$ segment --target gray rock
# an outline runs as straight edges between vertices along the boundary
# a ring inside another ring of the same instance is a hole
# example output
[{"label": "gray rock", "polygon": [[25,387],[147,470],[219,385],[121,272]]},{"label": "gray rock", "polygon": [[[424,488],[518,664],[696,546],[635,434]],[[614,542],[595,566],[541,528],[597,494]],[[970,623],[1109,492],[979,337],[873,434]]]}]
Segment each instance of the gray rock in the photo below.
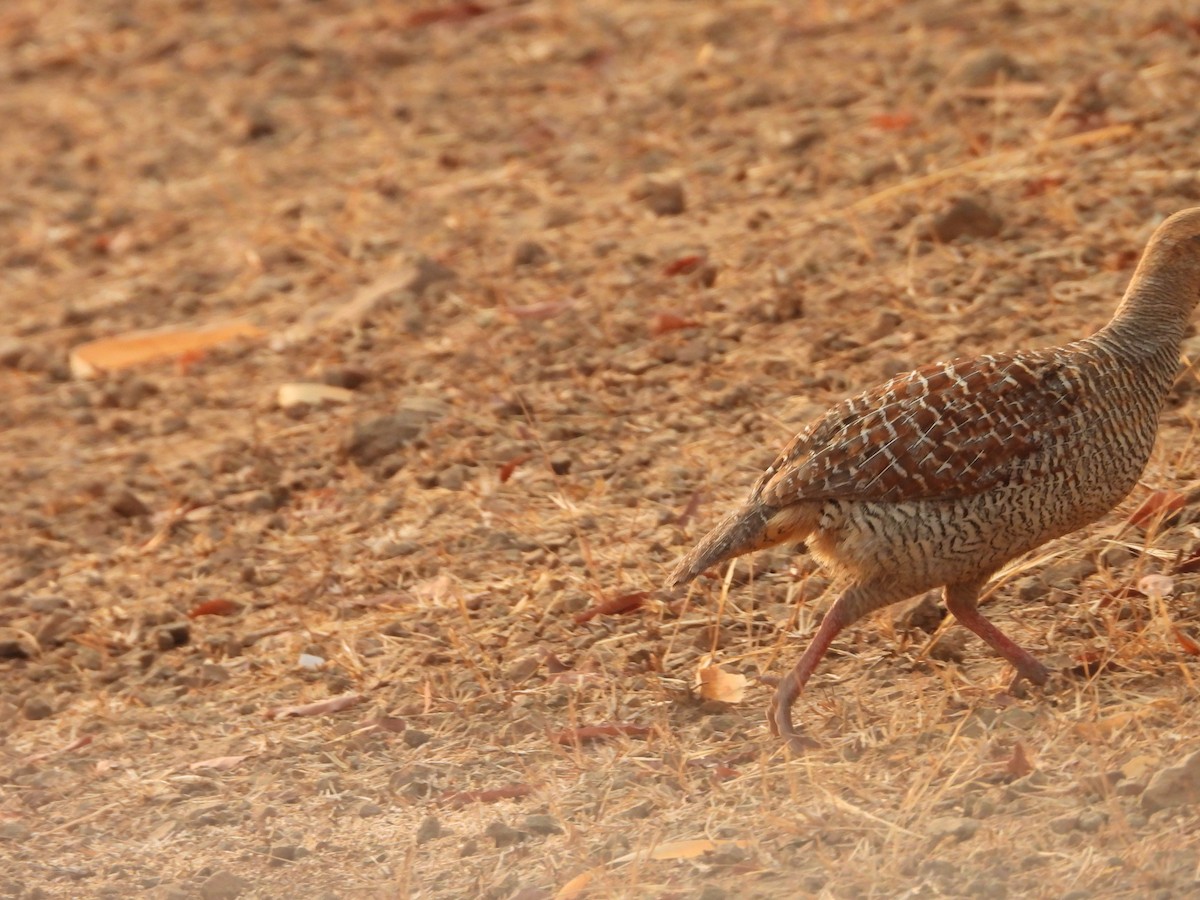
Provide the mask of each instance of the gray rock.
[{"label": "gray rock", "polygon": [[1148,814],[1170,807],[1200,804],[1200,750],[1189,755],[1176,765],[1159,770],[1151,778],[1141,798],[1141,808]]},{"label": "gray rock", "polygon": [[959,237],[991,238],[999,234],[1003,224],[1001,219],[994,213],[970,197],[959,197],[953,201],[949,208],[934,216],[930,226],[930,236],[938,242],[947,243]]},{"label": "gray rock", "polygon": [[966,841],[975,835],[979,828],[980,822],[973,818],[954,816],[937,817],[929,823],[928,830],[930,836],[938,840],[951,837],[960,842]]},{"label": "gray rock", "polygon": [[202,900],[234,900],[250,888],[250,883],[226,870],[218,870],[203,882],[198,890]]},{"label": "gray rock", "polygon": [[657,216],[672,216],[682,214],[687,207],[682,184],[678,180],[646,179],[634,193],[634,198],[642,202]]},{"label": "gray rock", "polygon": [[562,827],[554,817],[544,814],[531,814],[524,819],[523,830],[536,835],[550,835],[563,833]]},{"label": "gray rock", "polygon": [[440,822],[435,816],[430,815],[425,817],[418,827],[415,840],[418,845],[426,843],[441,836],[443,832]]}]

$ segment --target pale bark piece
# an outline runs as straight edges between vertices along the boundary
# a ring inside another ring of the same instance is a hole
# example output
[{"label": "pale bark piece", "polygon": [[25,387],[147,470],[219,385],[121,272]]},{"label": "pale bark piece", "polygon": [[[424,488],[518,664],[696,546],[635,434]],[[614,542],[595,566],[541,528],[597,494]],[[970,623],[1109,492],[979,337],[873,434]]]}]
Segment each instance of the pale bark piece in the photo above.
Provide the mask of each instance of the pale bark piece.
[{"label": "pale bark piece", "polygon": [[124,334],[92,341],[78,346],[70,352],[70,366],[73,376],[82,379],[91,378],[106,372],[118,371],[210,349],[238,338],[257,339],[263,335],[263,331],[250,323],[242,321],[230,321],[199,328],[129,332]]}]

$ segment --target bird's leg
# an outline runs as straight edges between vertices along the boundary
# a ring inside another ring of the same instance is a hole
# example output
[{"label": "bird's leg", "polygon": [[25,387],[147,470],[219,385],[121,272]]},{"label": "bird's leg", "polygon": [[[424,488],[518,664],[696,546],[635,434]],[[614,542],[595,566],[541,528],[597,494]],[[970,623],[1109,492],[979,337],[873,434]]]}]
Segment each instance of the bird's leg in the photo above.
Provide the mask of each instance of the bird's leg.
[{"label": "bird's leg", "polygon": [[814,745],[811,740],[803,738],[796,730],[792,719],[791,708],[835,638],[843,629],[875,609],[902,598],[891,596],[892,591],[875,591],[861,585],[855,585],[846,590],[826,613],[815,635],[792,671],[779,680],[768,714],[771,731],[784,738],[793,752],[801,752],[805,747]]},{"label": "bird's leg", "polygon": [[1046,684],[1049,670],[1030,653],[1015,643],[979,612],[977,604],[983,582],[975,583],[946,585],[944,594],[947,607],[959,622],[977,635],[999,654],[1014,666],[1018,674],[1013,686],[1022,678],[1038,685]]}]

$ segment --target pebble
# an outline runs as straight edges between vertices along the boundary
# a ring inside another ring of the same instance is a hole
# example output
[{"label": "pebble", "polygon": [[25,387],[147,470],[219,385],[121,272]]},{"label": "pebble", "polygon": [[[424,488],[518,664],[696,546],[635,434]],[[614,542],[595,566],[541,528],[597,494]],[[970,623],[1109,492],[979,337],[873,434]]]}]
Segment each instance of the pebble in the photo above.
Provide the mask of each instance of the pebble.
[{"label": "pebble", "polygon": [[550,835],[563,833],[562,827],[554,817],[544,814],[531,814],[524,819],[523,828],[526,832],[538,835]]},{"label": "pebble", "polygon": [[415,259],[413,265],[413,273],[404,283],[403,288],[419,297],[425,293],[429,288],[438,283],[452,281],[457,277],[455,271],[432,258],[422,255]]},{"label": "pebble", "polygon": [[373,802],[367,801],[360,805],[358,809],[358,815],[362,818],[368,818],[377,816],[382,814],[384,810],[381,806]]},{"label": "pebble", "polygon": [[893,622],[896,628],[907,630],[919,630],[928,634],[932,634],[936,631],[945,615],[937,600],[937,593],[929,592],[915,600],[909,601],[902,605],[894,615]]},{"label": "pebble", "polygon": [[48,718],[53,714],[53,708],[49,702],[43,698],[38,696],[27,698],[22,707],[22,711],[25,718],[32,721],[41,720]]},{"label": "pebble", "polygon": [[404,410],[397,413],[377,418],[365,423],[356,423],[344,446],[345,453],[360,465],[370,465],[399,450],[418,437],[429,420],[428,416],[418,411]]},{"label": "pebble", "polygon": [[975,835],[980,826],[979,820],[967,817],[951,816],[937,817],[929,823],[928,830],[931,837],[938,839],[952,837],[960,842],[966,841]]},{"label": "pebble", "polygon": [[24,842],[30,839],[32,833],[30,827],[19,821],[12,821],[0,823],[0,841]]},{"label": "pebble", "polygon": [[495,821],[487,827],[485,834],[492,839],[497,848],[503,848],[512,846],[524,840],[527,835],[515,829],[501,821]]},{"label": "pebble", "polygon": [[533,240],[523,240],[514,247],[512,259],[514,267],[539,267],[549,261],[550,255],[543,245]]},{"label": "pebble", "polygon": [[641,201],[657,216],[672,216],[682,214],[686,208],[686,202],[682,184],[678,180],[655,178],[644,180],[633,192],[633,199]]},{"label": "pebble", "polygon": [[423,745],[431,740],[431,735],[425,732],[415,729],[409,728],[404,731],[403,736],[403,740],[407,746],[415,749]]},{"label": "pebble", "polygon": [[250,884],[245,880],[226,870],[218,870],[206,879],[199,888],[199,894],[202,900],[234,900],[250,888]]},{"label": "pebble", "polygon": [[1148,814],[1170,807],[1200,804],[1200,751],[1195,751],[1176,765],[1161,769],[1152,776],[1141,798],[1141,806],[1144,812]]},{"label": "pebble", "polygon": [[987,48],[966,56],[957,66],[951,76],[951,80],[961,86],[969,88],[987,87],[1002,79],[1027,79],[1029,74],[1023,66],[1010,56],[1002,51],[994,48]]},{"label": "pebble", "polygon": [[959,197],[954,200],[949,208],[935,215],[930,225],[930,236],[938,242],[947,243],[961,237],[989,238],[998,235],[1003,224],[998,216],[980,203],[969,197]]},{"label": "pebble", "polygon": [[149,515],[151,511],[137,496],[127,489],[123,489],[116,492],[109,501],[109,508],[116,514],[125,518],[135,518]]},{"label": "pebble", "polygon": [[442,836],[443,832],[440,822],[436,816],[429,815],[423,819],[418,827],[415,839],[417,844],[419,845]]}]

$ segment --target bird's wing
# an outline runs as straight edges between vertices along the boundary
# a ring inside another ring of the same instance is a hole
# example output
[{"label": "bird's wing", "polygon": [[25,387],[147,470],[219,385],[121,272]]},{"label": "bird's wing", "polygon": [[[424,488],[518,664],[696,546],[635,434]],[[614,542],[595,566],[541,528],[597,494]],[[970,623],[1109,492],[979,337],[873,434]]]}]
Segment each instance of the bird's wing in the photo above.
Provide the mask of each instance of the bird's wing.
[{"label": "bird's wing", "polygon": [[1006,484],[1030,483],[1048,476],[1053,455],[1045,452],[1087,424],[1082,373],[1061,352],[1043,351],[981,357],[928,365],[840,403],[795,437],[757,483],[753,494],[769,506],[785,506],[804,499],[844,499],[887,502],[967,496]]}]

